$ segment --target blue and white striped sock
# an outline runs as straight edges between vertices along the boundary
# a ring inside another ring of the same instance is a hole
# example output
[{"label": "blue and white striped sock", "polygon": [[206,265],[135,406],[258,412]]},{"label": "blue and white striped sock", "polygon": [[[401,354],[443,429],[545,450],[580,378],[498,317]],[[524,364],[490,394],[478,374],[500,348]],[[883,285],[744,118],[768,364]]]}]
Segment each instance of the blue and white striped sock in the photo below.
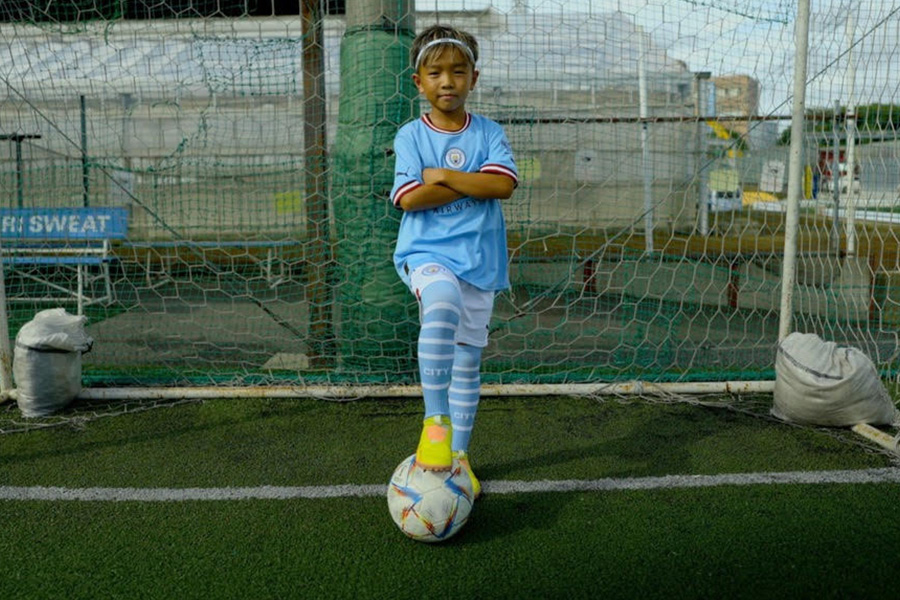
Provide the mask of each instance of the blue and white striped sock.
[{"label": "blue and white striped sock", "polygon": [[449,281],[435,281],[421,290],[421,327],[418,340],[418,361],[425,408],[425,418],[436,415],[448,415],[450,411],[448,393],[451,380],[451,370],[453,366],[455,339],[461,311],[461,298],[458,288]]},{"label": "blue and white striped sock", "polygon": [[453,430],[452,443],[452,451],[467,451],[479,402],[481,389],[480,371],[482,348],[465,345],[456,345],[449,394],[450,415]]}]

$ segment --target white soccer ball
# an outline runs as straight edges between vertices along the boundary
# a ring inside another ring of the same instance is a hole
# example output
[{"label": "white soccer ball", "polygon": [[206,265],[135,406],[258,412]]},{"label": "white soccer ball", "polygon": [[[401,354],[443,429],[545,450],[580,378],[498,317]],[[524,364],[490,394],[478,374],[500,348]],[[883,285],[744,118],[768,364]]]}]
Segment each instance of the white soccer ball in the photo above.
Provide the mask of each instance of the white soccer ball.
[{"label": "white soccer ball", "polygon": [[388,507],[392,518],[402,532],[414,540],[425,542],[438,542],[448,539],[459,531],[467,521],[472,509],[474,498],[471,482],[467,473],[454,458],[450,471],[426,471],[416,464],[414,454],[400,462],[393,474],[387,492]]}]

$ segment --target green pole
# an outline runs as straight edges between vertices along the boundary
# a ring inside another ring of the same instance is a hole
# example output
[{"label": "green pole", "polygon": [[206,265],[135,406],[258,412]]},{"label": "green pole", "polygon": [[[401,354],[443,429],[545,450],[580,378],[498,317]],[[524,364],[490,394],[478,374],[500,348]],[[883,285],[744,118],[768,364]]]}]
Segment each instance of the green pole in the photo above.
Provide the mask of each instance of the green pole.
[{"label": "green pole", "polygon": [[82,177],[83,207],[89,206],[89,195],[90,191],[89,174],[89,160],[87,144],[86,106],[86,99],[84,95],[80,95],[80,100],[81,143],[82,153]]},{"label": "green pole", "polygon": [[327,191],[326,115],[323,18],[320,0],[302,0],[303,51],[304,171],[306,216],[305,255],[308,272],[306,298],[309,308],[307,347],[310,365],[314,367],[333,367],[334,351],[333,303],[330,271],[333,265],[329,227],[330,218]]},{"label": "green pole", "polygon": [[392,255],[401,215],[391,204],[389,196],[393,181],[393,140],[399,127],[415,116],[417,93],[411,78],[408,53],[415,32],[409,2],[384,3],[368,1],[347,2],[347,28],[341,43],[341,95],[336,142],[332,154],[333,205],[338,269],[336,295],[340,316],[338,340],[339,369],[361,380],[391,382],[410,381],[415,378],[413,351],[417,328],[414,299],[399,279],[393,267]]}]

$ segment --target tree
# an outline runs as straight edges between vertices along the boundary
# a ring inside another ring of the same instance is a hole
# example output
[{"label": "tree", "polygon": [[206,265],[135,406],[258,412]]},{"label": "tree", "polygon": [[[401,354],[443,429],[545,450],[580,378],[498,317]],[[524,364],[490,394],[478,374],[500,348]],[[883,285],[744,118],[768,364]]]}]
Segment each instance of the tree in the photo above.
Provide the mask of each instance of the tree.
[{"label": "tree", "polygon": [[[856,107],[856,119],[857,143],[865,143],[897,139],[900,128],[900,105],[874,103]],[[808,134],[815,134],[825,137],[831,137],[837,127],[842,140],[846,131],[845,116],[847,111],[847,107],[840,107],[836,114],[835,109],[811,109],[807,111],[804,129]],[[788,145],[790,141],[791,130],[787,129],[782,134],[779,140],[779,145]]]}]

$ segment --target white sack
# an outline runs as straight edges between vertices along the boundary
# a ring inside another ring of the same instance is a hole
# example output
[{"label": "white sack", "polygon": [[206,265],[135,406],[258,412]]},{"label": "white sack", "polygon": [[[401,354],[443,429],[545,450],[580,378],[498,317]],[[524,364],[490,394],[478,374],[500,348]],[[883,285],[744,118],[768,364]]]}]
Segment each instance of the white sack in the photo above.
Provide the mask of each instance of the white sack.
[{"label": "white sack", "polygon": [[90,350],[93,341],[83,329],[87,317],[68,314],[62,307],[38,312],[33,319],[22,327],[16,337],[13,364],[13,374],[16,385],[16,397],[19,409],[25,417],[45,416],[65,407],[81,392],[82,353]]},{"label": "white sack", "polygon": [[833,342],[826,342],[814,334],[792,333],[785,338],[778,347],[775,364],[776,374],[773,414],[784,420],[804,424],[841,427],[864,423],[875,425],[890,425],[900,420],[900,414],[883,385],[875,365],[864,353],[854,347],[842,347]]}]

